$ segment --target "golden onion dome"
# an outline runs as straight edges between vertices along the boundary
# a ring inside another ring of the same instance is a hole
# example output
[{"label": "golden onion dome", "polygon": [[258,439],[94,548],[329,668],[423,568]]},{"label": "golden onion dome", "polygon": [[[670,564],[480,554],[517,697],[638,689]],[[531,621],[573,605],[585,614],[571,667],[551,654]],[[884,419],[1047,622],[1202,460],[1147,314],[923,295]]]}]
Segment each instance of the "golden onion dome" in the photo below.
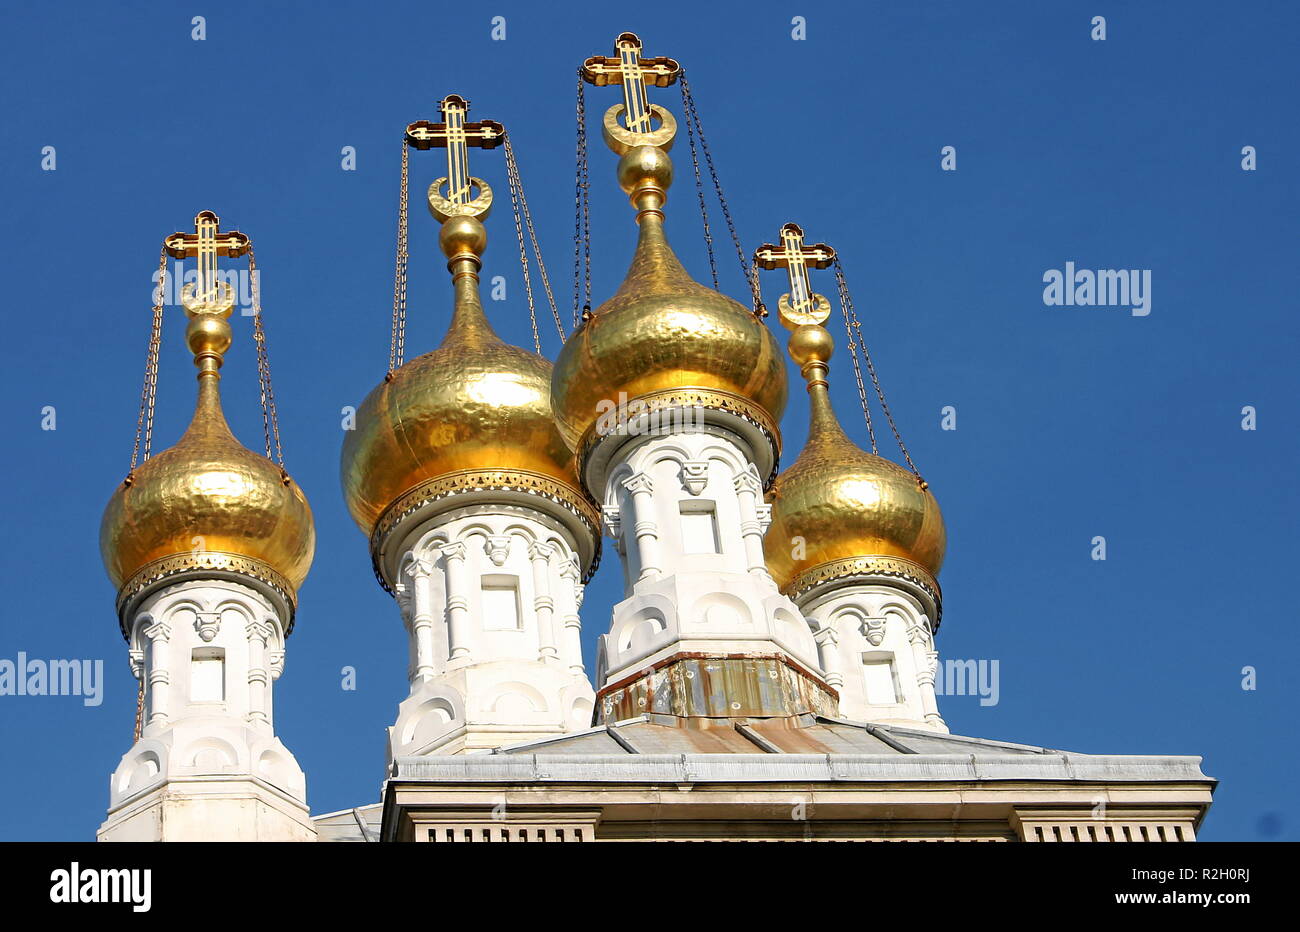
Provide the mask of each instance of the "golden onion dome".
[{"label": "golden onion dome", "polygon": [[119,589],[119,608],[162,580],[197,571],[248,578],[264,583],[282,597],[291,626],[297,590],[307,576],[314,555],[315,533],[311,509],[300,487],[274,462],[242,446],[231,432],[221,407],[218,384],[221,356],[230,343],[230,326],[219,313],[193,315],[187,337],[198,366],[198,398],[192,422],[176,445],[146,460],[115,490],[104,513],[100,533],[101,554],[110,579]]},{"label": "golden onion dome", "polygon": [[786,371],[778,344],[762,321],[740,303],[691,279],[666,240],[661,206],[672,175],[672,162],[662,149],[641,145],[625,153],[619,165],[619,181],[638,209],[639,238],[629,271],[617,292],[598,307],[565,344],[558,360],[552,385],[555,419],[566,442],[584,461],[598,437],[601,414],[615,406],[646,410],[693,407],[735,415],[759,426],[774,449],[779,441],[776,426],[786,401]]},{"label": "golden onion dome", "polygon": [[496,491],[536,503],[538,498],[559,505],[562,515],[581,519],[580,548],[587,563],[595,559],[597,514],[576,480],[573,456],[556,429],[551,410],[551,364],[540,355],[503,342],[485,318],[478,290],[478,258],[487,240],[481,224],[471,217],[458,217],[444,224],[441,240],[453,270],[454,308],[451,325],[440,347],[403,365],[371,392],[357,411],[355,429],[346,433],[341,459],[341,478],[346,503],[355,522],[371,538],[381,582],[390,583],[376,551],[397,524],[428,502],[469,491]]},{"label": "golden onion dome", "polygon": [[821,326],[799,326],[790,337],[790,351],[808,383],[811,413],[808,440],[796,461],[778,477],[769,494],[772,520],[764,541],[765,559],[775,581],[787,594],[796,595],[828,580],[859,575],[900,577],[921,587],[938,603],[940,593],[935,578],[941,568],[947,537],[937,500],[913,473],[882,457],[861,450],[846,435],[836,419],[829,397],[826,376],[833,343],[829,333]]}]

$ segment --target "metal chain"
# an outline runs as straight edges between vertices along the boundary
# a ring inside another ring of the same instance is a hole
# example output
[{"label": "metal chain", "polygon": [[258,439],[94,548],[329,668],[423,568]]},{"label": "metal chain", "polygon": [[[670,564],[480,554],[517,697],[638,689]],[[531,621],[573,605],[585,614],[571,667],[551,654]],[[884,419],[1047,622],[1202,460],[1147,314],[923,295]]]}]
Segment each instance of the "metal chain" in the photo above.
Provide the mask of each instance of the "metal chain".
[{"label": "metal chain", "polygon": [[[928,488],[928,484],[923,478],[906,448],[886,400],[882,387],[861,332],[861,326],[851,299],[842,265],[837,256],[834,266],[842,313],[847,333],[861,400],[870,433],[872,429],[866,393],[863,382],[858,357],[859,347],[876,395],[895,440],[909,469],[916,478],[921,488]],[[876,441],[872,433],[872,452],[876,453]]]},{"label": "metal chain", "polygon": [[680,80],[683,105],[688,124],[694,124],[694,132],[698,137],[723,215],[735,247],[743,276],[749,280],[755,313],[761,315],[763,307],[756,275],[752,274],[732,218],[707,141],[699,114],[687,78],[684,67],[680,74]]},{"label": "metal chain", "polygon": [[145,685],[146,673],[142,666],[139,682],[137,696],[137,703],[134,727],[133,740],[138,742],[141,736],[144,720],[145,698]]},{"label": "metal chain", "polygon": [[272,460],[272,443],[274,443],[274,459],[284,472],[284,460],[272,382],[270,363],[260,301],[260,284],[253,247],[250,242],[248,255],[251,293],[253,302],[254,334],[257,356],[267,458]]},{"label": "metal chain", "polygon": [[554,297],[527,202],[511,140],[507,132],[504,138],[504,144],[508,178],[510,184],[516,229],[519,240],[521,260],[527,290],[537,352],[541,353],[533,307],[533,295],[528,271],[520,222],[521,212],[524,225],[527,230],[538,272],[561,343],[566,339],[566,333]]},{"label": "metal chain", "polygon": [[[714,290],[718,290],[719,286],[715,254],[709,220],[704,188],[693,127],[693,121],[688,117],[685,122],[687,127],[689,144],[693,165],[697,194],[702,220],[703,230]],[[683,91],[684,111],[686,97]]]},{"label": "metal chain", "polygon": [[519,202],[520,198],[515,174],[512,168],[512,149],[507,133],[505,140],[508,182],[519,251],[519,257],[526,294],[533,340],[538,356],[542,353],[535,309],[535,304],[526,250]]},{"label": "metal chain", "polygon": [[574,260],[574,299],[573,326],[576,330],[591,311],[590,198],[585,101],[585,84],[581,67],[577,72],[576,113],[576,153]]},{"label": "metal chain", "polygon": [[166,264],[168,257],[164,246],[160,251],[158,283],[154,297],[153,314],[136,431],[128,478],[132,475],[138,462],[143,438],[143,459],[148,460],[151,454],[152,431],[154,416],[159,358],[167,273]]},{"label": "metal chain", "polygon": [[850,322],[849,310],[850,304],[847,294],[847,288],[837,259],[835,267],[839,301],[846,332],[849,349],[861,406],[873,454],[879,453],[860,360],[857,340]]},{"label": "metal chain", "polygon": [[391,379],[394,372],[404,363],[404,350],[406,315],[408,253],[409,161],[408,145],[404,133],[402,143],[400,193],[392,324],[387,380]]}]

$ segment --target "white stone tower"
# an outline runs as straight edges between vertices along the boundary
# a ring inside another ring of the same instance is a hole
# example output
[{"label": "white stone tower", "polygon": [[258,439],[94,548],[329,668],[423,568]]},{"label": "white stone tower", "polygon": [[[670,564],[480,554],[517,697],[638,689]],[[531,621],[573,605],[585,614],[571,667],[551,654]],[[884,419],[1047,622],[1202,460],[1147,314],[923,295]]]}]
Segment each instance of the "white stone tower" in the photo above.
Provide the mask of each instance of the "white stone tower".
[{"label": "white stone tower", "polygon": [[558,424],[578,458],[585,486],[598,501],[625,568],[625,599],[614,608],[609,633],[601,637],[598,664],[598,717],[607,721],[644,713],[664,714],[696,727],[736,717],[787,717],[834,708],[835,698],[817,671],[817,652],[811,631],[795,605],[777,589],[763,560],[762,538],[768,515],[762,490],[773,474],[779,446],[777,423],[786,395],[784,364],[774,339],[755,312],[690,278],[665,239],[663,206],[672,177],[671,146],[675,124],[670,112],[646,101],[646,84],[670,85],[680,72],[673,60],[641,58],[639,39],[626,33],[617,40],[615,57],[588,59],[583,74],[591,84],[621,83],[625,103],[606,112],[605,139],[620,157],[618,179],[637,211],[639,239],[629,272],[619,291],[597,308],[566,343],[556,367],[552,396]]},{"label": "white stone tower", "polygon": [[491,148],[503,140],[504,129],[491,121],[465,123],[466,101],[453,95],[442,102],[442,124],[412,123],[405,138],[412,148],[447,147],[449,177],[435,181],[428,196],[431,210],[442,223],[440,242],[452,274],[454,318],[441,346],[395,369],[358,409],[356,429],[346,435],[342,459],[344,493],[356,522],[369,536],[376,574],[397,600],[409,639],[409,693],[388,736],[388,757],[469,752],[580,729],[591,724],[594,695],[582,659],[579,614],[584,585],[598,557],[598,512],[577,482],[572,456],[555,429],[550,407],[550,365],[544,358],[499,340],[486,319],[479,294],[479,271],[487,237],[482,222],[492,198],[488,184],[467,174],[467,146]]},{"label": "white stone tower", "polygon": [[808,269],[830,267],[836,254],[826,244],[805,245],[800,227],[787,223],[779,245],[764,245],[755,256],[760,267],[788,269],[791,290],[778,302],[782,321],[792,332],[788,348],[807,382],[810,404],[810,436],[796,461],[779,476],[771,492],[772,521],[764,540],[767,564],[784,591],[792,597],[816,632],[820,664],[828,682],[840,693],[839,713],[845,719],[947,730],[936,705],[934,681],[938,657],[933,645],[942,603],[937,577],[947,541],[939,506],[920,476],[852,444],[837,421],[829,399],[827,376],[833,341],[822,325],[829,315],[829,302],[809,288]]},{"label": "white stone tower", "polygon": [[[118,613],[134,673],[142,685],[137,739],[111,776],[109,814],[98,835],[104,841],[314,841],[302,770],[276,735],[273,722],[273,684],[284,667],[285,639],[293,624],[297,592],[310,566],[314,549],[314,524],[305,496],[280,465],[267,458],[246,449],[233,437],[222,412],[218,389],[222,359],[231,342],[232,292],[215,278],[217,256],[243,256],[251,246],[239,232],[221,232],[215,214],[199,213],[194,234],[176,234],[165,242],[170,256],[198,258],[199,278],[181,298],[190,320],[186,338],[198,369],[198,401],[192,423],[176,446],[150,458],[132,471],[110,499],[101,528],[101,548],[110,577],[119,590]],[[157,359],[152,353],[146,379],[146,401],[152,409]],[[260,353],[264,352],[260,318],[255,318]],[[160,297],[154,327],[162,323]]]}]

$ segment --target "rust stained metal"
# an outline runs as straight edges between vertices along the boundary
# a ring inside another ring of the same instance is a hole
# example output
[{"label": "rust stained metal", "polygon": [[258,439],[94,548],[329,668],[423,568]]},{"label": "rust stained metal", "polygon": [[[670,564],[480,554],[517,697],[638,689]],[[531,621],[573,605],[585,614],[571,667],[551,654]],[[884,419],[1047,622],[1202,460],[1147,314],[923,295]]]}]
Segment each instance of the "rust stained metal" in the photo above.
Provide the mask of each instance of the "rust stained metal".
[{"label": "rust stained metal", "polygon": [[838,706],[838,696],[822,681],[782,655],[709,655],[682,653],[669,658],[650,669],[605,687],[597,697],[600,721],[613,721],[645,714],[663,714],[686,720],[691,727],[708,727],[710,720],[729,720],[749,718],[786,718],[805,714],[828,715]]}]

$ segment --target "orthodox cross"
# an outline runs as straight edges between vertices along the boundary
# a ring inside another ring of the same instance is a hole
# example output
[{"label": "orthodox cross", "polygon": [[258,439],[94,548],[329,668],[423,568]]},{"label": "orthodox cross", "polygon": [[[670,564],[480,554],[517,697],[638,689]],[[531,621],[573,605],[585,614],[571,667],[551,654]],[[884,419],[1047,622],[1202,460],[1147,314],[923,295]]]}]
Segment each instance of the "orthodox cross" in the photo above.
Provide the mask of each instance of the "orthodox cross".
[{"label": "orthodox cross", "polygon": [[641,58],[642,42],[634,33],[623,33],[615,41],[615,57],[597,56],[586,59],[582,67],[582,76],[587,82],[599,87],[617,83],[622,84],[625,110],[627,115],[626,128],[634,133],[644,134],[651,131],[651,110],[646,91],[646,80],[656,87],[666,87],[675,83],[681,71],[680,65],[673,59],[662,56],[651,58]]},{"label": "orthodox cross", "polygon": [[[448,176],[438,179],[430,186],[428,198],[431,212],[440,220],[445,221],[453,216],[486,217],[493,199],[490,187],[480,179],[470,176],[468,168],[468,148],[472,146],[488,149],[498,147],[505,139],[505,129],[500,123],[488,120],[465,122],[470,103],[458,95],[449,95],[440,102],[439,107],[444,122],[434,124],[427,121],[418,121],[407,126],[406,143],[416,149],[447,148]],[[446,194],[441,193],[445,183]]]},{"label": "orthodox cross", "polygon": [[675,60],[662,56],[651,58],[641,58],[642,43],[633,33],[623,33],[615,41],[615,57],[597,56],[587,59],[580,70],[583,80],[596,86],[622,84],[624,103],[610,108],[605,114],[602,129],[607,144],[620,156],[633,148],[645,145],[655,146],[667,151],[671,146],[676,130],[676,123],[672,115],[661,106],[649,104],[646,89],[648,81],[652,86],[667,87],[676,82],[682,70]]},{"label": "orthodox cross", "polygon": [[765,244],[756,250],[754,257],[757,267],[767,270],[786,268],[791,292],[781,296],[778,306],[782,322],[791,329],[801,325],[819,325],[829,318],[830,304],[824,296],[811,292],[809,268],[826,269],[835,261],[835,251],[825,244],[804,245],[803,230],[795,223],[788,223],[781,228],[781,245]]},{"label": "orthodox cross", "polygon": [[195,216],[195,233],[177,232],[164,240],[164,248],[171,257],[181,259],[192,257],[197,259],[198,280],[183,287],[182,304],[192,313],[224,313],[233,307],[233,292],[228,283],[220,282],[217,277],[217,257],[237,258],[247,254],[251,248],[250,238],[237,231],[220,232],[220,220],[212,211],[204,211]]}]

